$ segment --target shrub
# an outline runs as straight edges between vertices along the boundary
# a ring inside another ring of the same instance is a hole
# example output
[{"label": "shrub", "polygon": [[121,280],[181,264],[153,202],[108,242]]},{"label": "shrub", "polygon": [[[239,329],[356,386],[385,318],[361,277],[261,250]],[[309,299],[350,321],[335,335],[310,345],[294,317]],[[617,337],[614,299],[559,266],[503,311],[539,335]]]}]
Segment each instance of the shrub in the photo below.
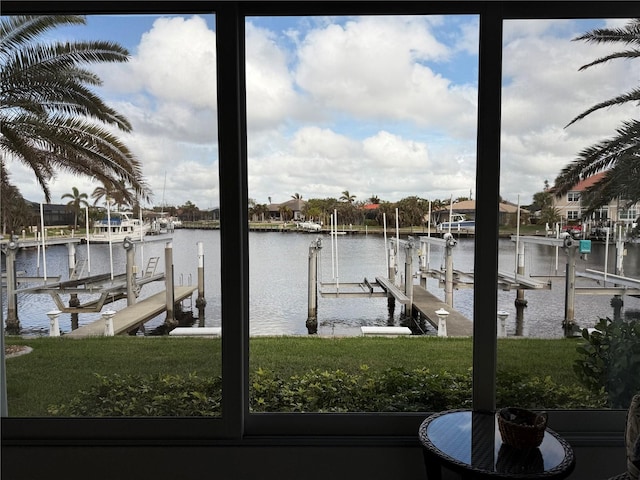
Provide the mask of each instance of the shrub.
[{"label": "shrub", "polygon": [[633,395],[640,392],[640,322],[635,320],[629,321],[616,321],[606,318],[599,321],[591,334],[585,328],[582,332],[582,336],[585,341],[577,346],[577,351],[582,357],[575,361],[574,368],[579,380],[589,389],[594,392],[605,392],[610,406],[614,408],[628,408]]},{"label": "shrub", "polygon": [[[373,372],[364,364],[358,373],[349,373],[342,370],[327,371],[314,369],[299,375],[283,378],[269,370],[259,369],[252,373],[250,381],[251,410],[255,412],[429,412],[471,407],[471,374],[465,373],[433,372],[425,368],[410,370],[394,368]],[[202,416],[219,415],[221,398],[221,378],[203,378],[192,374],[185,377],[167,375],[139,376],[97,376],[98,384],[80,393],[67,404],[49,407],[52,415],[91,416]],[[580,387],[559,386],[549,378],[544,379],[500,372],[497,403],[501,406],[519,406],[525,408],[567,408],[602,407],[602,398]]]},{"label": "shrub", "polygon": [[203,378],[193,374],[184,377],[175,375],[125,376],[115,374],[110,376],[96,375],[98,383],[86,391],[82,391],[67,404],[49,407],[49,413],[53,415],[76,416],[211,416],[220,414],[222,386],[221,377]]}]

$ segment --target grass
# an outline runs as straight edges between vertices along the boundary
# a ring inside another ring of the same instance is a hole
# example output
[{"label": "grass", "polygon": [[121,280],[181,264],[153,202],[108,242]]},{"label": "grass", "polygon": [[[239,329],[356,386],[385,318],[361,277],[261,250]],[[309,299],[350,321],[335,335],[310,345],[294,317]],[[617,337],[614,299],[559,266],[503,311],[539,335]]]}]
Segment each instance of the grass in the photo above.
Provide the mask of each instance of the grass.
[{"label": "grass", "polygon": [[[96,382],[95,374],[143,375],[156,373],[177,374],[219,375],[221,371],[221,343],[218,338],[120,337],[83,339],[6,337],[6,345],[26,345],[34,349],[32,353],[6,360],[9,412],[12,417],[48,415],[47,410],[50,405],[65,403],[77,393]],[[358,372],[361,365],[368,365],[372,370],[399,367],[410,369],[426,367],[434,371],[445,370],[454,373],[469,373],[472,361],[472,341],[468,338],[413,337],[409,338],[354,337],[330,339],[310,337],[266,337],[252,338],[250,342],[250,370],[267,369],[285,377],[315,369],[332,371],[339,369],[352,373]],[[533,374],[540,377],[548,376],[558,383],[568,385],[578,384],[571,367],[576,357],[576,339],[499,339],[498,356],[498,369],[514,373]]]}]

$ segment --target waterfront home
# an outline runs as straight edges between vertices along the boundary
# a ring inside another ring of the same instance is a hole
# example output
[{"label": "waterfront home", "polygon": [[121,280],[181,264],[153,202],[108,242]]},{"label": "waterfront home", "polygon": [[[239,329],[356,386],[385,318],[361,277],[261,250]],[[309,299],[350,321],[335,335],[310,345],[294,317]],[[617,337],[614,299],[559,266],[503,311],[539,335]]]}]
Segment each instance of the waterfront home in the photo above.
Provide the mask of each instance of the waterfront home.
[{"label": "waterfront home", "polygon": [[[606,172],[600,172],[581,181],[565,194],[560,197],[553,196],[553,206],[560,214],[562,223],[576,224],[582,220],[586,206],[583,202],[583,196],[587,189],[595,184],[603,178]],[[593,213],[590,219],[596,225],[610,226],[611,223],[620,224],[628,227],[634,223],[640,214],[640,204],[627,205],[627,202],[623,199],[618,198],[613,200]]]}]

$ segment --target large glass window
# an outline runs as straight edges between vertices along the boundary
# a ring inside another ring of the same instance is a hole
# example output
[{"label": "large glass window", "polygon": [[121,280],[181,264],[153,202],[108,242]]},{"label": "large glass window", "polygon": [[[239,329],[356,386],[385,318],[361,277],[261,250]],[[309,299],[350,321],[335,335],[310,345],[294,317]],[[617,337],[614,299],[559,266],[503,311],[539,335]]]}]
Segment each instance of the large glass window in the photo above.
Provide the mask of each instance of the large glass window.
[{"label": "large glass window", "polygon": [[[19,196],[6,196],[3,171],[2,225],[9,226],[3,241],[3,272],[10,271],[2,300],[8,358],[6,363],[9,415],[13,417],[54,416],[131,416],[204,415],[221,416],[221,342],[220,230],[217,129],[215,15],[195,15],[167,15],[87,16],[83,24],[59,26],[17,48],[27,49],[29,45],[84,40],[119,43],[130,54],[127,62],[107,62],[87,66],[102,82],[89,88],[130,123],[130,131],[113,131],[138,160],[149,195],[127,198],[131,185],[102,183],[99,175],[73,176],[60,171],[50,184],[52,205],[42,205],[44,194],[18,155],[3,155],[3,168],[11,170],[10,181],[27,201],[25,213],[17,212]],[[90,125],[91,118],[77,114]],[[2,117],[9,124],[15,116]],[[12,101],[3,91],[3,101]]]},{"label": "large glass window", "polygon": [[[474,258],[474,242],[478,43],[477,16],[356,16],[352,17],[249,17],[246,26],[250,287],[251,407],[253,411],[432,411],[470,403],[473,303],[472,274]],[[458,377],[467,388],[460,391],[448,388],[453,380],[437,385],[443,371]],[[435,388],[452,395],[433,395]],[[406,385],[394,385],[406,374]]]},{"label": "large glass window", "polygon": [[[368,292],[375,276],[390,277],[385,253],[370,265],[359,259],[361,246],[381,242],[368,233],[377,220],[371,207],[352,211],[353,202],[369,199],[398,203],[414,191],[417,205],[432,202],[431,216],[409,224],[416,239],[456,213],[471,217],[471,211],[447,211],[437,220],[433,203],[466,197],[476,202],[473,256],[474,290],[453,290],[455,310],[459,299],[472,298],[473,356],[458,363],[473,367],[473,406],[490,409],[495,399],[496,333],[502,335],[502,317],[507,336],[524,336],[506,352],[499,338],[498,371],[508,364],[512,379],[548,367],[540,360],[567,361],[557,353],[574,351],[575,339],[564,339],[567,315],[549,295],[559,294],[566,260],[564,246],[515,243],[506,232],[524,227],[529,196],[553,182],[553,175],[583,147],[600,138],[599,127],[582,122],[564,130],[570,111],[583,112],[593,95],[583,84],[610,85],[613,93],[637,75],[600,73],[596,81],[583,80],[577,61],[594,59],[586,45],[569,41],[593,23],[515,19],[625,16],[634,15],[632,2],[508,2],[334,2],[178,2],[173,5],[183,18],[162,20],[191,25],[193,4],[216,10],[217,31],[203,42],[193,37],[174,55],[184,61],[204,46],[198,65],[216,64],[216,70],[193,76],[168,56],[169,35],[149,50],[159,68],[144,71],[137,81],[104,84],[113,89],[125,89],[145,106],[139,125],[162,128],[166,138],[137,146],[145,157],[171,156],[157,165],[153,186],[162,207],[169,203],[173,179],[190,179],[184,188],[190,190],[215,169],[216,150],[208,126],[217,123],[220,179],[219,194],[222,217],[215,204],[196,205],[221,221],[219,299],[224,297],[224,314],[212,317],[226,328],[219,356],[211,339],[202,340],[213,376],[223,356],[225,414],[221,421],[158,418],[97,421],[93,419],[3,418],[3,439],[23,447],[31,440],[151,439],[233,438],[241,444],[244,434],[259,443],[261,434],[273,435],[413,435],[424,414],[320,415],[254,415],[258,402],[251,375],[296,367],[320,344],[321,372],[338,370],[348,362],[365,364],[397,354],[398,348],[380,349],[377,357],[356,348],[355,340],[385,342],[393,339],[350,338],[355,347],[335,353],[345,329],[358,332],[360,326],[401,327],[398,301],[393,317],[387,315],[386,299],[334,298],[321,292],[347,293],[345,283],[357,283],[357,293]],[[561,432],[589,432],[588,441],[623,424],[623,413],[554,410],[552,427]],[[309,260],[315,235],[296,230],[300,220],[321,224],[323,239],[317,273],[317,334],[309,335]],[[438,246],[416,253],[411,270],[402,270],[403,250],[398,249],[396,281],[412,277],[425,258],[433,273],[425,282],[445,281]],[[5,2],[2,14],[61,13],[73,2]],[[75,8],[118,14],[158,10],[154,2],[85,3]],[[616,253],[592,243],[592,250],[576,260],[579,267],[615,264]],[[24,394],[10,385],[17,360],[52,359],[39,346],[23,358],[7,358],[10,406]],[[334,198],[346,211],[287,207],[298,193],[304,200]],[[202,170],[196,160],[181,170],[178,161],[197,144],[212,168]],[[576,296],[574,317],[579,325],[592,319],[577,312],[589,310],[590,296]],[[456,244],[452,263],[466,274],[469,265],[456,256],[466,239],[451,225]],[[408,351],[420,354],[418,344],[435,338],[433,326],[430,335],[399,339]],[[477,84],[457,71],[461,61],[477,65]],[[200,100],[195,114],[176,107],[195,91]],[[295,342],[267,345],[261,335],[296,335]],[[130,97],[113,97],[126,114],[140,113]],[[549,356],[539,355],[539,340],[559,342]],[[388,242],[394,237],[394,208],[385,215]],[[201,356],[185,357],[183,365],[202,371]],[[208,93],[218,89],[217,115],[212,115]],[[138,69],[141,47],[122,69]],[[123,361],[125,349],[97,365],[111,373],[106,360]],[[163,91],[171,98],[155,105],[150,94]],[[267,230],[276,225],[278,232],[264,233],[257,243],[254,228]],[[427,46],[440,48],[441,57],[426,57]],[[287,249],[291,236],[303,236],[302,244]],[[356,265],[355,279],[344,270],[351,259]],[[295,310],[290,330],[283,330],[283,320]],[[131,32],[118,23],[118,42]],[[276,15],[304,15],[302,24],[291,24],[293,18]],[[402,44],[418,31],[423,42]],[[379,301],[374,315],[359,312]],[[369,35],[372,23],[387,35]],[[453,164],[459,166],[455,176],[443,176]],[[363,37],[378,48],[362,48]],[[206,261],[218,257],[205,248]],[[175,148],[174,138],[190,139]],[[149,29],[140,46],[153,38]],[[547,228],[533,225],[531,235]],[[568,375],[558,381],[574,386]],[[141,339],[140,345],[164,340]],[[207,278],[217,270],[205,266]],[[455,148],[447,142],[452,137],[459,141]],[[450,352],[459,355],[453,338]],[[290,278],[282,281],[285,264]],[[354,235],[361,224],[366,233]],[[440,283],[432,290],[444,294]],[[269,360],[265,352],[279,351]]]},{"label": "large glass window", "polygon": [[[576,349],[586,340],[580,336],[582,329],[594,329],[601,319],[632,320],[640,305],[637,297],[621,294],[620,285],[607,280],[607,274],[623,274],[638,279],[637,245],[615,236],[610,224],[605,224],[607,204],[597,206],[598,215],[585,215],[578,209],[565,209],[567,221],[583,223],[564,227],[561,231],[545,233],[544,225],[559,221],[561,212],[551,207],[551,196],[559,193],[554,182],[564,169],[575,163],[583,151],[612,135],[632,110],[625,106],[597,111],[572,124],[572,119],[604,99],[638,85],[632,73],[636,64],[611,62],[581,70],[583,66],[616,50],[619,45],[601,45],[576,39],[592,29],[623,26],[628,20],[509,20],[504,23],[502,107],[501,196],[520,206],[519,235],[501,239],[499,269],[510,277],[510,287],[499,293],[498,308],[503,314],[499,319],[502,337],[498,347],[498,389],[516,388],[502,373],[514,363],[509,351],[516,347],[521,380],[532,391],[542,388],[530,406],[551,409],[599,408],[607,404],[603,396],[589,389],[584,376],[576,374],[575,367],[590,359]],[[586,210],[594,197],[568,191],[568,202],[584,201],[581,210]],[[536,220],[529,215],[532,207],[541,211]],[[531,354],[537,348],[543,349],[536,355]],[[542,365],[555,365],[551,370]]]}]

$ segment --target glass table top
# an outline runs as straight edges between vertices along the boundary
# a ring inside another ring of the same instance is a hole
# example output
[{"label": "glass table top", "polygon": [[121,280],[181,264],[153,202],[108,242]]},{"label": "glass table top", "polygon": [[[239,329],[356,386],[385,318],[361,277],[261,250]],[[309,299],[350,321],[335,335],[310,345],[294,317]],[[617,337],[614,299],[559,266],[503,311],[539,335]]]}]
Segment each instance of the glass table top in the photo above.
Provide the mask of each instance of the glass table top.
[{"label": "glass table top", "polygon": [[422,423],[420,435],[423,445],[431,452],[455,465],[468,466],[470,470],[490,473],[519,474],[542,474],[566,470],[573,465],[573,453],[569,444],[551,430],[547,428],[541,445],[536,448],[520,450],[503,444],[495,414],[469,411],[453,411],[433,415]]}]

